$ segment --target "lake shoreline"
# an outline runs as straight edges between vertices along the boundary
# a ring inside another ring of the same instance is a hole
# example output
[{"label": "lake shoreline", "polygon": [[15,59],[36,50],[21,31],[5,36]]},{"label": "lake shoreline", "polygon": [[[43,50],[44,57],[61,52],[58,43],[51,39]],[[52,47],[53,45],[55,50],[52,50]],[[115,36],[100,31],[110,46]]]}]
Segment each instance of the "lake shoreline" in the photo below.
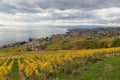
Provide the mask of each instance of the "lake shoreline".
[{"label": "lake shoreline", "polygon": [[1,35],[0,40],[0,46],[1,48],[4,44],[5,45],[18,42],[28,41],[29,38],[36,38],[36,39],[48,37],[52,36],[54,34],[63,34],[67,32],[67,29],[65,28],[59,28],[55,27],[57,28],[47,27],[42,27],[44,28],[40,27],[19,27],[15,28],[15,27],[10,28],[10,26],[7,30],[6,26],[4,29],[4,27],[0,27],[0,37]]},{"label": "lake shoreline", "polygon": [[[120,27],[108,27],[110,28],[106,27],[108,28],[90,28],[92,29],[88,28],[76,28],[66,29],[66,32],[57,34],[53,34],[49,36],[40,38],[36,38],[32,37],[27,38],[27,40],[25,41],[21,41],[8,44],[6,44],[0,47],[10,46],[20,44],[18,45],[23,44],[21,45],[29,43],[29,41],[30,43],[29,38],[32,38],[34,42],[34,44],[37,44],[37,40],[39,42],[40,41],[44,41],[44,40],[49,42],[53,39],[57,39],[55,38],[61,39],[61,40],[65,38],[78,37],[82,37],[86,38],[84,37],[88,38],[99,37],[104,37],[104,34],[107,38],[107,36],[110,37],[111,36],[112,38],[112,34],[114,37],[116,37],[114,36],[119,37],[120,31],[119,33]],[[33,45],[32,43],[31,45]]]}]

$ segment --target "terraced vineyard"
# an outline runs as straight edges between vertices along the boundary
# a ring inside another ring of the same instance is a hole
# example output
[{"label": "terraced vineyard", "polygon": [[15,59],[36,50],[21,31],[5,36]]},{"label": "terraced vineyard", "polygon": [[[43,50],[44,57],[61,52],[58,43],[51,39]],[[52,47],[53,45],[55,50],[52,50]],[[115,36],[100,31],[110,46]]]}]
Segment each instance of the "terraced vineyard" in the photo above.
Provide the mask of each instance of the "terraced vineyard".
[{"label": "terraced vineyard", "polygon": [[120,55],[120,47],[116,47],[118,48],[112,48],[100,49],[82,50],[68,50],[54,51],[36,52],[20,52],[15,54],[9,53],[1,53],[0,56],[0,80],[51,80],[55,79],[60,80],[58,76],[59,76],[58,74],[60,73],[69,75],[73,74],[73,71],[79,69],[84,65],[88,65],[90,63],[95,63],[97,61],[101,60],[102,58],[109,57],[113,56]]}]

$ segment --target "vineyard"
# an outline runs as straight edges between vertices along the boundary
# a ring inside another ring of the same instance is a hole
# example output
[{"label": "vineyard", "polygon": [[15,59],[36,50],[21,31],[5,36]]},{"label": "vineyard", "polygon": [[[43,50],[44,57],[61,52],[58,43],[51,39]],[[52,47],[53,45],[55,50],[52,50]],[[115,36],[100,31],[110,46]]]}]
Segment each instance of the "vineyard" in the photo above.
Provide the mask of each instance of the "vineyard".
[{"label": "vineyard", "polygon": [[36,52],[20,52],[17,54],[12,54],[12,51],[9,55],[9,53],[1,53],[0,56],[0,80],[57,80],[55,79],[59,80],[60,79],[56,77],[59,76],[56,74],[60,73],[69,74],[67,75],[73,74],[73,71],[79,69],[77,68],[81,68],[84,65],[86,65],[90,63],[95,63],[96,61],[100,61],[101,59],[105,57],[109,57],[113,56],[120,55],[119,53],[120,51],[120,47],[116,47],[118,48],[114,48],[98,49],[80,50],[64,50],[56,51]]}]

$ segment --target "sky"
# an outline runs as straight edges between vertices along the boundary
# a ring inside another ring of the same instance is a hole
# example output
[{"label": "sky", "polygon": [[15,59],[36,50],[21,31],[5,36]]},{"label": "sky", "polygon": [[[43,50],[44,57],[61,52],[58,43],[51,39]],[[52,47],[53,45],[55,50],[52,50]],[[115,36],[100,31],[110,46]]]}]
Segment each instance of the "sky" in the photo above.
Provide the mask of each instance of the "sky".
[{"label": "sky", "polygon": [[3,25],[12,25],[23,26],[28,25],[26,26],[35,25],[39,26],[42,25],[98,25],[115,26],[120,26],[120,0],[0,0],[0,26]]}]

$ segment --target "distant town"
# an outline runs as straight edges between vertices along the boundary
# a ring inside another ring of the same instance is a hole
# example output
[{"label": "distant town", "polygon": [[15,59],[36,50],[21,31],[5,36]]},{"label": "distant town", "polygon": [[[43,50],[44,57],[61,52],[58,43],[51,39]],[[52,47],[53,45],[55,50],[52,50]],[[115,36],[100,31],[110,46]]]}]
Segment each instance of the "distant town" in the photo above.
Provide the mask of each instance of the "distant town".
[{"label": "distant town", "polygon": [[4,44],[1,48],[15,47],[16,48],[22,45],[28,46],[27,47],[27,49],[33,51],[37,51],[39,50],[38,46],[40,47],[41,45],[43,49],[43,45],[44,46],[51,43],[52,41],[56,41],[59,40],[72,38],[76,37],[87,38],[94,38],[98,37],[96,38],[101,37],[108,37],[119,38],[120,36],[120,28],[118,27],[113,27],[111,28],[100,28],[86,29],[69,29],[67,33],[66,31],[66,34],[60,34],[52,35],[51,37],[41,38],[39,39],[29,38],[28,41],[18,42],[13,43],[5,45]]}]

